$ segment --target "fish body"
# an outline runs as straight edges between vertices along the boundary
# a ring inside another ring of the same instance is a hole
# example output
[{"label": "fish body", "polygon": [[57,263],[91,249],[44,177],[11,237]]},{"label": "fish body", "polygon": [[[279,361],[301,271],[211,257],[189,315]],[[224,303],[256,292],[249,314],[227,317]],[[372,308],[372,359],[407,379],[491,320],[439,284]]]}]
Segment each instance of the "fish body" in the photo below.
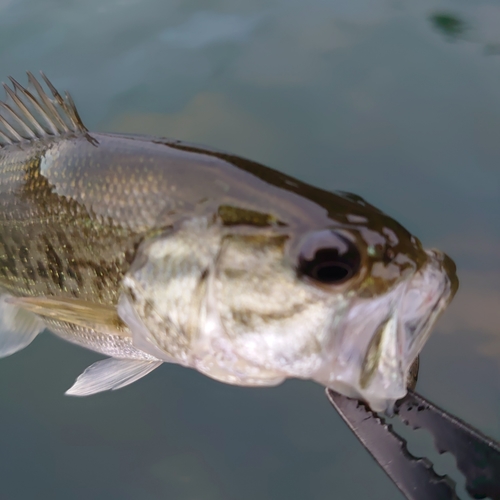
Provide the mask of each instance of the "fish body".
[{"label": "fish body", "polygon": [[68,93],[63,98],[44,76],[51,97],[30,73],[31,91],[15,82],[0,110],[0,352],[6,356],[26,346],[45,327],[61,337],[111,357],[88,368],[68,393],[83,395],[128,385],[164,362],[180,363],[226,383],[255,386],[274,385],[289,377],[312,379],[345,394],[367,400],[374,409],[385,409],[405,394],[408,372],[428,336],[433,323],[454,295],[457,283],[453,261],[439,251],[425,251],[418,240],[395,221],[355,195],[326,192],[251,161],[204,147],[162,138],[89,132],[84,126]]}]

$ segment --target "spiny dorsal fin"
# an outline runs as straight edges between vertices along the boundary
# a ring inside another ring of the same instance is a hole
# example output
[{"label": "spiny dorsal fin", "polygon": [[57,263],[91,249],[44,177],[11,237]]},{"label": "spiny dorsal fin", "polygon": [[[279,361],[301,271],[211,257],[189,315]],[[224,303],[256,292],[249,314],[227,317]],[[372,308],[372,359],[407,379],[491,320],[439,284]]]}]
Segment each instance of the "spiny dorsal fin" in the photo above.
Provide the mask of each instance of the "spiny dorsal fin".
[{"label": "spiny dorsal fin", "polygon": [[14,79],[10,77],[12,88],[3,82],[7,97],[6,102],[0,102],[0,147],[36,140],[61,136],[87,134],[87,130],[79,116],[71,96],[66,92],[64,97],[59,93],[45,75],[41,71],[41,76],[52,95],[52,99],[32,73],[28,72],[28,81],[32,88],[32,92],[25,88]]}]

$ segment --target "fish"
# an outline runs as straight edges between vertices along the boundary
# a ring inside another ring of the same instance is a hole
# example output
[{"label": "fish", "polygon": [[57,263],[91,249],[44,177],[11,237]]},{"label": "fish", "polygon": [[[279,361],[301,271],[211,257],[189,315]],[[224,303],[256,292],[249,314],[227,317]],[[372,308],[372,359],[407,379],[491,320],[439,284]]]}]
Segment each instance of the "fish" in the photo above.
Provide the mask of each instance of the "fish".
[{"label": "fish", "polygon": [[127,386],[165,363],[180,364],[226,384],[257,387],[274,386],[289,378],[309,379],[348,396],[364,400],[376,411],[387,410],[406,393],[409,372],[429,336],[434,323],[453,298],[458,286],[455,263],[444,252],[424,248],[419,240],[389,216],[356,195],[340,191],[331,193],[245,158],[211,148],[163,137],[90,132],[85,126],[69,93],[61,94],[42,72],[39,80],[29,72],[25,88],[13,78],[5,85],[6,99],[0,103],[0,358],[24,349],[46,328],[60,338],[106,356],[86,369],[65,394],[83,396]]}]

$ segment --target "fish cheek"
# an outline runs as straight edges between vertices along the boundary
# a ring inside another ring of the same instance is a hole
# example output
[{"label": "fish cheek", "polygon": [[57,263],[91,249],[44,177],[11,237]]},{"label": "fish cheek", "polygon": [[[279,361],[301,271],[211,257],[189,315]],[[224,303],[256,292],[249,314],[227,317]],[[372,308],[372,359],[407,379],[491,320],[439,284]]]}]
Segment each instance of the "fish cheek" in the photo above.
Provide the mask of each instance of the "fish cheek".
[{"label": "fish cheek", "polygon": [[217,306],[222,320],[226,327],[227,334],[231,338],[239,337],[244,332],[250,332],[258,330],[266,320],[271,322],[281,309],[281,303],[287,290],[282,284],[282,262],[284,239],[270,239],[263,235],[256,235],[234,234],[225,236],[216,266],[216,284]]},{"label": "fish cheek", "polygon": [[198,337],[201,325],[209,275],[219,248],[220,240],[217,234],[201,221],[188,221],[174,233],[144,241],[140,246],[134,261],[122,284],[124,298],[122,304],[120,315],[133,331],[134,343],[142,343],[146,339],[146,346],[152,345],[166,355],[185,365],[189,365],[193,341]]},{"label": "fish cheek", "polygon": [[278,239],[240,235],[226,238],[217,263],[215,282],[218,314],[226,336],[232,345],[233,352],[263,370],[278,372],[286,376],[297,376],[308,379],[316,371],[321,360],[322,342],[321,336],[326,330],[325,325],[332,312],[324,292],[301,281],[296,272],[288,263],[284,252],[283,239],[278,245]]}]

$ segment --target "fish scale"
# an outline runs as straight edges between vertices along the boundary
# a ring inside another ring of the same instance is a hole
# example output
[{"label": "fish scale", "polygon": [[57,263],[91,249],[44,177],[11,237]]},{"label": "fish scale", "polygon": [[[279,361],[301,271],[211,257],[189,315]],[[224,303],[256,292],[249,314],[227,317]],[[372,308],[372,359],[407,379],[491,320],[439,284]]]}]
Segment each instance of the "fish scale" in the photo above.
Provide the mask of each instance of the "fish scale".
[{"label": "fish scale", "polygon": [[[130,263],[131,257],[140,239],[138,234],[126,227],[117,227],[107,220],[97,216],[80,203],[55,193],[39,171],[40,159],[35,159],[30,162],[17,165],[17,172],[9,165],[12,175],[6,179],[3,175],[0,186],[0,286],[17,295],[30,295],[71,296],[84,300],[92,300],[95,296],[103,304],[116,304],[120,282]],[[0,171],[3,166],[0,161]]]},{"label": "fish scale", "polygon": [[355,195],[322,190],[235,155],[167,138],[88,132],[68,92],[62,96],[42,73],[48,93],[30,72],[30,91],[11,78],[12,87],[5,86],[8,99],[0,105],[0,357],[25,348],[45,327],[62,338],[110,357],[89,367],[67,393],[83,395],[126,386],[165,362],[180,363],[227,384],[259,386],[274,385],[290,377],[309,379],[368,402],[375,410],[388,408],[405,393],[409,369],[429,335],[431,327],[452,298],[458,285],[453,262],[440,251],[423,249],[419,241],[393,219]]}]

